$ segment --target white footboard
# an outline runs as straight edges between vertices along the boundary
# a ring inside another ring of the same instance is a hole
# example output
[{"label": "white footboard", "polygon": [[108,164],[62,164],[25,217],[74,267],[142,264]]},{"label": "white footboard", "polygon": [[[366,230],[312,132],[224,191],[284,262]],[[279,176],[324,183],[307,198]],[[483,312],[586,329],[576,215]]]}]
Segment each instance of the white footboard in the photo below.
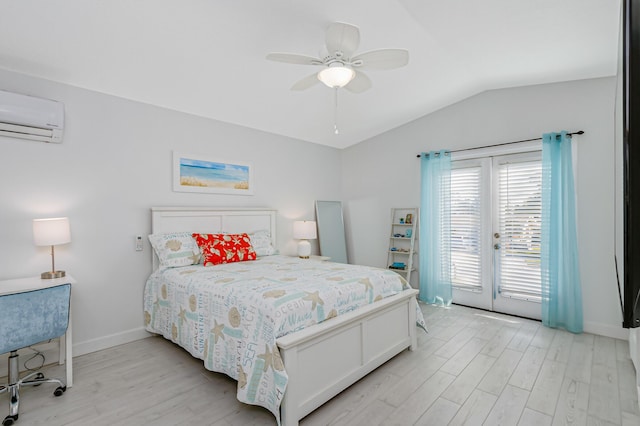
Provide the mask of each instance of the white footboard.
[{"label": "white footboard", "polygon": [[296,426],[299,420],[352,384],[406,348],[416,349],[416,298],[417,290],[406,290],[399,294],[382,300],[363,308],[278,339],[277,342],[289,379],[281,407],[281,418],[283,426]]}]

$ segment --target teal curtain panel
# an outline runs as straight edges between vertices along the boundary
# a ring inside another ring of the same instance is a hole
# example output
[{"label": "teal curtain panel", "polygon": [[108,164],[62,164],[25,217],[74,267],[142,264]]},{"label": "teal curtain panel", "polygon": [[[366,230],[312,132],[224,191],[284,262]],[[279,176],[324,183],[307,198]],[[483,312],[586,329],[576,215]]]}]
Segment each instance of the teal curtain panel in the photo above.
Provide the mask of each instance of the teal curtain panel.
[{"label": "teal curtain panel", "polygon": [[450,247],[451,233],[450,205],[451,201],[451,154],[446,151],[435,152],[421,154],[421,197],[419,243],[420,275],[420,291],[419,298],[426,303],[448,306],[452,303],[452,293],[450,267],[451,263],[451,251]]},{"label": "teal curtain panel", "polygon": [[542,162],[542,220],[541,227],[542,321],[544,325],[554,328],[563,328],[574,333],[581,333],[583,329],[583,319],[581,285],[578,253],[574,180],[572,158],[571,136],[564,131],[560,133],[548,133],[543,135]]}]

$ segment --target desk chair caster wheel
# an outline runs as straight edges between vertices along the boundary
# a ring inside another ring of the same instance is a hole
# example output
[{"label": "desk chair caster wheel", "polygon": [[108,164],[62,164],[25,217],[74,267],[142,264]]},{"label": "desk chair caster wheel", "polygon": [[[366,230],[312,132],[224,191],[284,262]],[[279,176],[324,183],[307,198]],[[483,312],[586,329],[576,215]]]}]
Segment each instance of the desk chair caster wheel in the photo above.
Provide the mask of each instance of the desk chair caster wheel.
[{"label": "desk chair caster wheel", "polygon": [[11,416],[11,415],[6,417],[5,418],[2,423],[3,426],[10,426],[14,424],[18,419],[18,415]]},{"label": "desk chair caster wheel", "polygon": [[56,388],[53,394],[57,397],[62,396],[66,390],[66,386],[62,387],[60,387]]}]

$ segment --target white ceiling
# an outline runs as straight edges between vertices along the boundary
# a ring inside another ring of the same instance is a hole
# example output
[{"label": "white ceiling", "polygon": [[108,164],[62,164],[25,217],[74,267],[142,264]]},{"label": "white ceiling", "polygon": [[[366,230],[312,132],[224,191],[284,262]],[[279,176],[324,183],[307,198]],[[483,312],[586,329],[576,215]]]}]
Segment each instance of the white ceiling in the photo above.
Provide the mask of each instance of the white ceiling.
[{"label": "white ceiling", "polygon": [[[55,81],[307,141],[343,148],[384,132],[474,94],[491,89],[616,75],[620,5],[619,0],[181,0],[3,0],[0,10],[0,67]],[[288,90],[294,82],[314,72],[315,67],[266,61],[264,56],[270,52],[289,52],[316,56],[324,43],[325,28],[333,21],[352,23],[360,28],[361,42],[357,53],[380,48],[407,48],[410,53],[409,65],[398,70],[368,71],[374,87],[361,95],[338,91],[338,135],[334,135],[334,91],[320,84],[300,93]]]}]

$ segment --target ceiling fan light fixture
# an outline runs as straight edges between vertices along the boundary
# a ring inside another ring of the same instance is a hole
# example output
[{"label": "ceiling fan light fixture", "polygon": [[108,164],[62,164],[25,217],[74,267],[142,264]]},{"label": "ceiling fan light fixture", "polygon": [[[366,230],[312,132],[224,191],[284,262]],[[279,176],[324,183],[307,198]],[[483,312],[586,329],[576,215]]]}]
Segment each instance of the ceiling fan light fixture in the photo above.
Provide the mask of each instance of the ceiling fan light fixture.
[{"label": "ceiling fan light fixture", "polygon": [[322,83],[331,88],[341,88],[347,85],[355,76],[355,71],[349,67],[341,66],[330,66],[318,72],[317,77]]}]

